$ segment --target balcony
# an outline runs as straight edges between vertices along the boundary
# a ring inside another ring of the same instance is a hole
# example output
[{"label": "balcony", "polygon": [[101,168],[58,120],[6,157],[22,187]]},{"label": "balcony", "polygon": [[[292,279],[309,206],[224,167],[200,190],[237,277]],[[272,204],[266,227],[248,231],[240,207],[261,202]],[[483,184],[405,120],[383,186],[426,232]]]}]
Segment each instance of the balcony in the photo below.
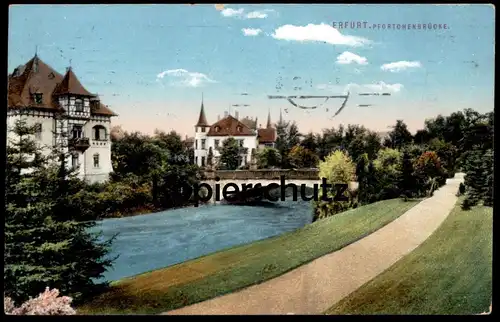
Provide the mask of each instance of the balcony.
[{"label": "balcony", "polygon": [[83,152],[87,150],[90,146],[90,143],[89,138],[71,138],[68,140],[68,144],[70,149],[79,151]]}]

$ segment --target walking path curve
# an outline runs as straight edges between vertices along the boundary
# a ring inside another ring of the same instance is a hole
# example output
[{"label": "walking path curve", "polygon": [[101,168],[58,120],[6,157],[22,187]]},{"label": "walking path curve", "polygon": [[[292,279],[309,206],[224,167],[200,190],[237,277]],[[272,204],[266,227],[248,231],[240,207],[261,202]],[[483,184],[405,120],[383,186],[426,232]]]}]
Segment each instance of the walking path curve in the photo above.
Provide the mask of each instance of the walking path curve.
[{"label": "walking path curve", "polygon": [[459,185],[463,180],[463,174],[456,174],[455,178],[447,180],[447,184],[436,191],[432,197],[422,201],[397,219],[368,236],[340,250],[326,255],[276,278],[233,293],[164,313],[170,315],[245,314],[321,314],[333,305],[381,273],[417,247],[435,231],[449,214],[457,201],[456,195]]}]

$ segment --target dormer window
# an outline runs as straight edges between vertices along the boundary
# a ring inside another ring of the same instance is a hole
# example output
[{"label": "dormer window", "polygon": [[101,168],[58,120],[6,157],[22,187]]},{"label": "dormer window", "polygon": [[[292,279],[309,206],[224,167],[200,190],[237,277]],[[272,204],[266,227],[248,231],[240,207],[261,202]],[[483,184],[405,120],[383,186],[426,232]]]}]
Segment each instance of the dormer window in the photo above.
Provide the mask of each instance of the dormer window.
[{"label": "dormer window", "polygon": [[218,125],[217,127],[216,125],[215,130],[216,133],[220,131],[220,127]]},{"label": "dormer window", "polygon": [[34,97],[35,104],[42,104],[43,100],[43,98],[42,93],[36,93],[35,92]]},{"label": "dormer window", "polygon": [[84,110],[83,106],[84,108],[83,100],[81,99],[76,99],[75,102],[75,112],[83,112]]},{"label": "dormer window", "polygon": [[52,71],[48,76],[49,79],[54,79],[55,77],[54,73]]},{"label": "dormer window", "polygon": [[242,127],[241,126],[237,126],[237,132],[241,132],[242,131]]}]

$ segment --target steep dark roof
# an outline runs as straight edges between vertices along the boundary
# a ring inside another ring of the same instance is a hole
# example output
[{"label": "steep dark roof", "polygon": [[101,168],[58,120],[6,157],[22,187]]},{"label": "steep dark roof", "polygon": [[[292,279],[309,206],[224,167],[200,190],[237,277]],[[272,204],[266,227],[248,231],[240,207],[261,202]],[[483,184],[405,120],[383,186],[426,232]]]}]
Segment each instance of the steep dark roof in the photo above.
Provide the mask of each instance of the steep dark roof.
[{"label": "steep dark roof", "polygon": [[62,81],[58,84],[54,90],[53,95],[69,95],[67,94],[93,97],[94,95],[87,91],[80,82],[70,67],[67,71]]},{"label": "steep dark roof", "polygon": [[[71,69],[70,68],[64,76],[42,61],[36,54],[35,56],[24,65],[18,67],[14,71],[8,78],[8,108],[13,109],[27,107],[50,110],[60,110],[61,108],[56,97],[57,95],[70,93],[76,95],[80,95],[92,97],[94,96],[83,87]],[[116,114],[105,105],[100,102],[92,109],[92,114],[97,115],[116,116]],[[38,105],[33,96],[34,93],[42,94],[42,102]]]},{"label": "steep dark roof", "polygon": [[249,127],[232,116],[228,114],[228,116],[222,119],[211,126],[206,136],[253,136],[256,134]]},{"label": "steep dark roof", "polygon": [[197,121],[196,126],[206,126],[208,127],[209,125],[206,118],[205,114],[203,101],[202,100],[201,107],[198,122]]},{"label": "steep dark roof", "polygon": [[[62,81],[63,76],[46,64],[36,56],[22,66],[18,66],[9,77],[8,82],[8,108],[20,108],[30,106],[43,109],[60,109],[58,102],[52,98],[52,93],[57,84]],[[36,104],[33,97],[34,93],[42,94],[42,104]]]}]

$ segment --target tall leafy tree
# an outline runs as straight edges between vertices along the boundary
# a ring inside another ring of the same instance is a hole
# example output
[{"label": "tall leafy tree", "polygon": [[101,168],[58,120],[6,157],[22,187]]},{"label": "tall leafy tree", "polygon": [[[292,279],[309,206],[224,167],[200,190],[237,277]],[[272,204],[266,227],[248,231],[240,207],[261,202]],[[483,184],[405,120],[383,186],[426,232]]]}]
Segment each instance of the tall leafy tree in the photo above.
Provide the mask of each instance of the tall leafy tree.
[{"label": "tall leafy tree", "polygon": [[301,146],[310,151],[316,154],[318,151],[318,137],[314,133],[310,132],[307,134],[306,134],[300,143]]},{"label": "tall leafy tree", "polygon": [[412,157],[408,151],[404,151],[401,160],[402,164],[401,165],[401,180],[399,184],[402,192],[408,197],[410,197],[417,192],[416,189],[417,188],[416,183],[416,179],[414,173],[413,161]]},{"label": "tall leafy tree", "polygon": [[275,143],[276,149],[280,152],[282,165],[281,163],[281,168],[290,168],[291,166],[288,157],[290,150],[301,142],[301,135],[295,122],[288,122],[281,119],[276,125],[276,130],[277,138]]},{"label": "tall leafy tree", "polygon": [[222,147],[220,149],[220,163],[225,166],[225,168],[229,170],[233,170],[237,169],[239,165],[241,160],[242,148],[238,144],[238,142],[233,138],[231,137],[223,141]]},{"label": "tall leafy tree", "polygon": [[411,144],[413,140],[412,134],[409,131],[406,124],[405,124],[403,120],[397,120],[396,125],[394,126],[392,131],[388,133],[390,145],[391,148],[399,149],[408,144]]}]

